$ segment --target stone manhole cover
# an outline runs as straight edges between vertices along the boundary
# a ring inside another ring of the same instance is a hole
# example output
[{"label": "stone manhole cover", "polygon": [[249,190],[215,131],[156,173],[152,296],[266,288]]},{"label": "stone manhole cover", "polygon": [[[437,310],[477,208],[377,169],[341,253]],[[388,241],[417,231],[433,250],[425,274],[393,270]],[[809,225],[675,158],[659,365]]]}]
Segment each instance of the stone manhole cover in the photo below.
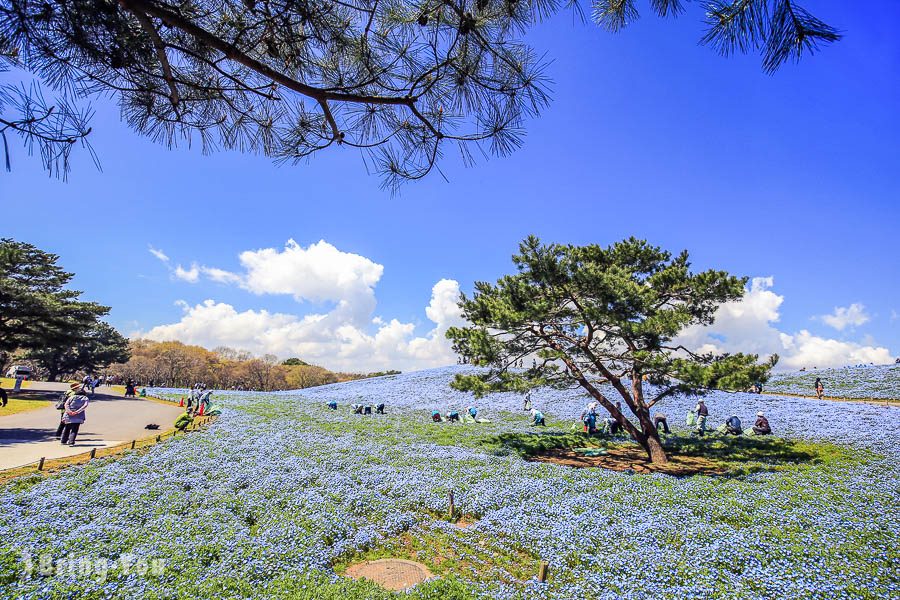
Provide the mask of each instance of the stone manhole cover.
[{"label": "stone manhole cover", "polygon": [[380,559],[382,560],[368,561],[350,566],[346,571],[346,576],[355,579],[366,579],[392,591],[398,591],[405,590],[432,577],[431,573],[424,565],[412,561],[396,559]]}]

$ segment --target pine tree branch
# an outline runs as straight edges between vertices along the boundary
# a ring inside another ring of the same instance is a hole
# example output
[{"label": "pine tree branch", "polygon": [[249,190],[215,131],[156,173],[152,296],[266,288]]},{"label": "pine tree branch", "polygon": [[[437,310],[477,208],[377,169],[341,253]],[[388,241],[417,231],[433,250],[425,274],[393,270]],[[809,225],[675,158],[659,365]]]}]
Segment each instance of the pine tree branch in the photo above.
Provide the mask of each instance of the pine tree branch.
[{"label": "pine tree branch", "polygon": [[165,46],[156,29],[147,15],[141,11],[136,9],[131,6],[133,0],[119,0],[120,5],[133,14],[145,32],[150,38],[155,49],[158,59],[160,62],[164,78],[170,90],[170,98],[173,108],[177,110],[180,100],[178,91],[175,83],[172,69],[167,56]]}]

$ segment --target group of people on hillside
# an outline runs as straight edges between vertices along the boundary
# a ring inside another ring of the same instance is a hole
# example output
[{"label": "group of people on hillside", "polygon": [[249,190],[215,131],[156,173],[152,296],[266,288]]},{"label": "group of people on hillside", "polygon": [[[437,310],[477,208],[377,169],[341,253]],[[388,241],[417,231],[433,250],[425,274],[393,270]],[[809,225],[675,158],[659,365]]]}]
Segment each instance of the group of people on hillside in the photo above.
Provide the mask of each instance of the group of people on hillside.
[{"label": "group of people on hillside", "polygon": [[[756,418],[753,427],[746,432],[740,419],[737,415],[730,415],[723,424],[715,430],[716,432],[734,435],[741,435],[745,434],[756,435],[768,435],[772,434],[772,430],[768,420],[764,413],[760,411],[756,413]],[[705,403],[701,398],[696,406],[689,414],[688,425],[696,425],[696,433],[702,436],[708,429],[706,424],[709,416],[709,410]]]},{"label": "group of people on hillside", "polygon": [[[350,406],[354,414],[358,414],[369,415],[373,414],[373,408],[374,410],[374,414],[385,414],[385,404],[381,403],[374,405],[355,403]],[[329,408],[337,409],[336,403],[329,403]]]},{"label": "group of people on hillside", "polygon": [[207,389],[204,383],[198,382],[191,388],[187,402],[187,407],[188,411],[194,410],[199,412],[202,406],[204,414],[208,411],[210,407],[212,391],[211,389]]},{"label": "group of people on hillside", "polygon": [[[615,435],[621,433],[625,427],[625,420],[620,401],[616,403],[617,415],[610,412],[608,417],[601,417],[599,410],[600,406],[598,402],[592,401],[587,405],[580,418],[584,432],[590,435]],[[736,435],[740,435],[752,431],[752,435],[768,435],[772,433],[771,427],[763,412],[758,412],[753,426],[750,431],[745,432],[740,420],[736,415],[732,415],[716,431]],[[703,435],[707,430],[707,420],[709,416],[709,410],[704,401],[700,400],[696,406],[689,414],[688,425],[695,426],[695,432],[699,435]],[[666,434],[671,434],[667,415],[663,413],[656,413],[653,417],[653,424],[657,431],[661,431]]]},{"label": "group of people on hillside", "polygon": [[486,419],[479,417],[479,411],[477,407],[469,405],[461,415],[458,410],[450,409],[444,415],[438,410],[433,410],[431,414],[432,421],[436,423],[443,422],[483,423],[491,422]]}]

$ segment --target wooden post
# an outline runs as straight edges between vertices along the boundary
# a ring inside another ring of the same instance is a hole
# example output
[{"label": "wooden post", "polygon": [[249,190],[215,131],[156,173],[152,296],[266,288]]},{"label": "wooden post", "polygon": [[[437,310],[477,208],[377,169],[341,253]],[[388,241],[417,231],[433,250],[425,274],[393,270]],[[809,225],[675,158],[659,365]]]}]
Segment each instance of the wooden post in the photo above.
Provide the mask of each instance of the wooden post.
[{"label": "wooden post", "polygon": [[94,459],[96,456],[96,448],[92,448],[90,454],[90,459]]},{"label": "wooden post", "polygon": [[548,570],[549,566],[547,561],[541,561],[539,567],[538,577],[538,581],[542,583],[546,581],[548,574]]},{"label": "wooden post", "polygon": [[132,440],[131,445],[131,449],[135,449],[136,441],[137,440]]},{"label": "wooden post", "polygon": [[453,518],[455,514],[455,509],[454,494],[452,490],[449,493],[449,518]]},{"label": "wooden post", "polygon": [[46,457],[41,457],[39,461],[38,467],[38,471],[42,471],[44,466],[45,458]]}]

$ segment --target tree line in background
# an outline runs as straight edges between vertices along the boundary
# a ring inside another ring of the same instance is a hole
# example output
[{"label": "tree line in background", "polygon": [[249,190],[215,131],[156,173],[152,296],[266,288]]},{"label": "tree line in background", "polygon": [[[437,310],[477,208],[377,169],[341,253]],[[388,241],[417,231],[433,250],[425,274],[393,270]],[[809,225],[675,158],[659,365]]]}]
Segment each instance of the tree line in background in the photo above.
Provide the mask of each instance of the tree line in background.
[{"label": "tree line in background", "polygon": [[258,358],[248,352],[227,347],[219,347],[211,350],[174,341],[160,342],[140,339],[129,342],[130,359],[125,362],[111,365],[106,373],[122,380],[131,379],[143,385],[174,387],[189,387],[200,381],[212,389],[234,389],[267,391],[303,388],[383,375],[399,373],[395,371],[362,374],[333,372],[325,368],[307,363],[295,357],[282,361],[270,353]]},{"label": "tree line in background", "polygon": [[26,364],[34,368],[34,378],[51,381],[75,375],[110,375],[123,382],[130,379],[139,384],[184,387],[201,381],[211,388],[265,390],[296,389],[368,377],[398,373],[393,371],[364,374],[336,373],[293,357],[282,362],[272,354],[256,358],[248,352],[222,347],[211,350],[178,342],[130,341],[102,320],[111,308],[80,299],[81,292],[65,288],[74,276],[57,265],[58,255],[45,252],[29,244],[3,237],[0,241],[0,365],[5,369],[12,364]]},{"label": "tree line in background", "polygon": [[0,240],[0,364],[4,365],[14,360],[30,363],[47,380],[54,381],[61,377],[78,372],[96,372],[115,362],[129,361],[128,340],[101,319],[108,314],[110,308],[96,303],[80,300],[81,292],[64,288],[74,276],[56,264],[59,256],[40,250],[32,245],[5,238]]}]

